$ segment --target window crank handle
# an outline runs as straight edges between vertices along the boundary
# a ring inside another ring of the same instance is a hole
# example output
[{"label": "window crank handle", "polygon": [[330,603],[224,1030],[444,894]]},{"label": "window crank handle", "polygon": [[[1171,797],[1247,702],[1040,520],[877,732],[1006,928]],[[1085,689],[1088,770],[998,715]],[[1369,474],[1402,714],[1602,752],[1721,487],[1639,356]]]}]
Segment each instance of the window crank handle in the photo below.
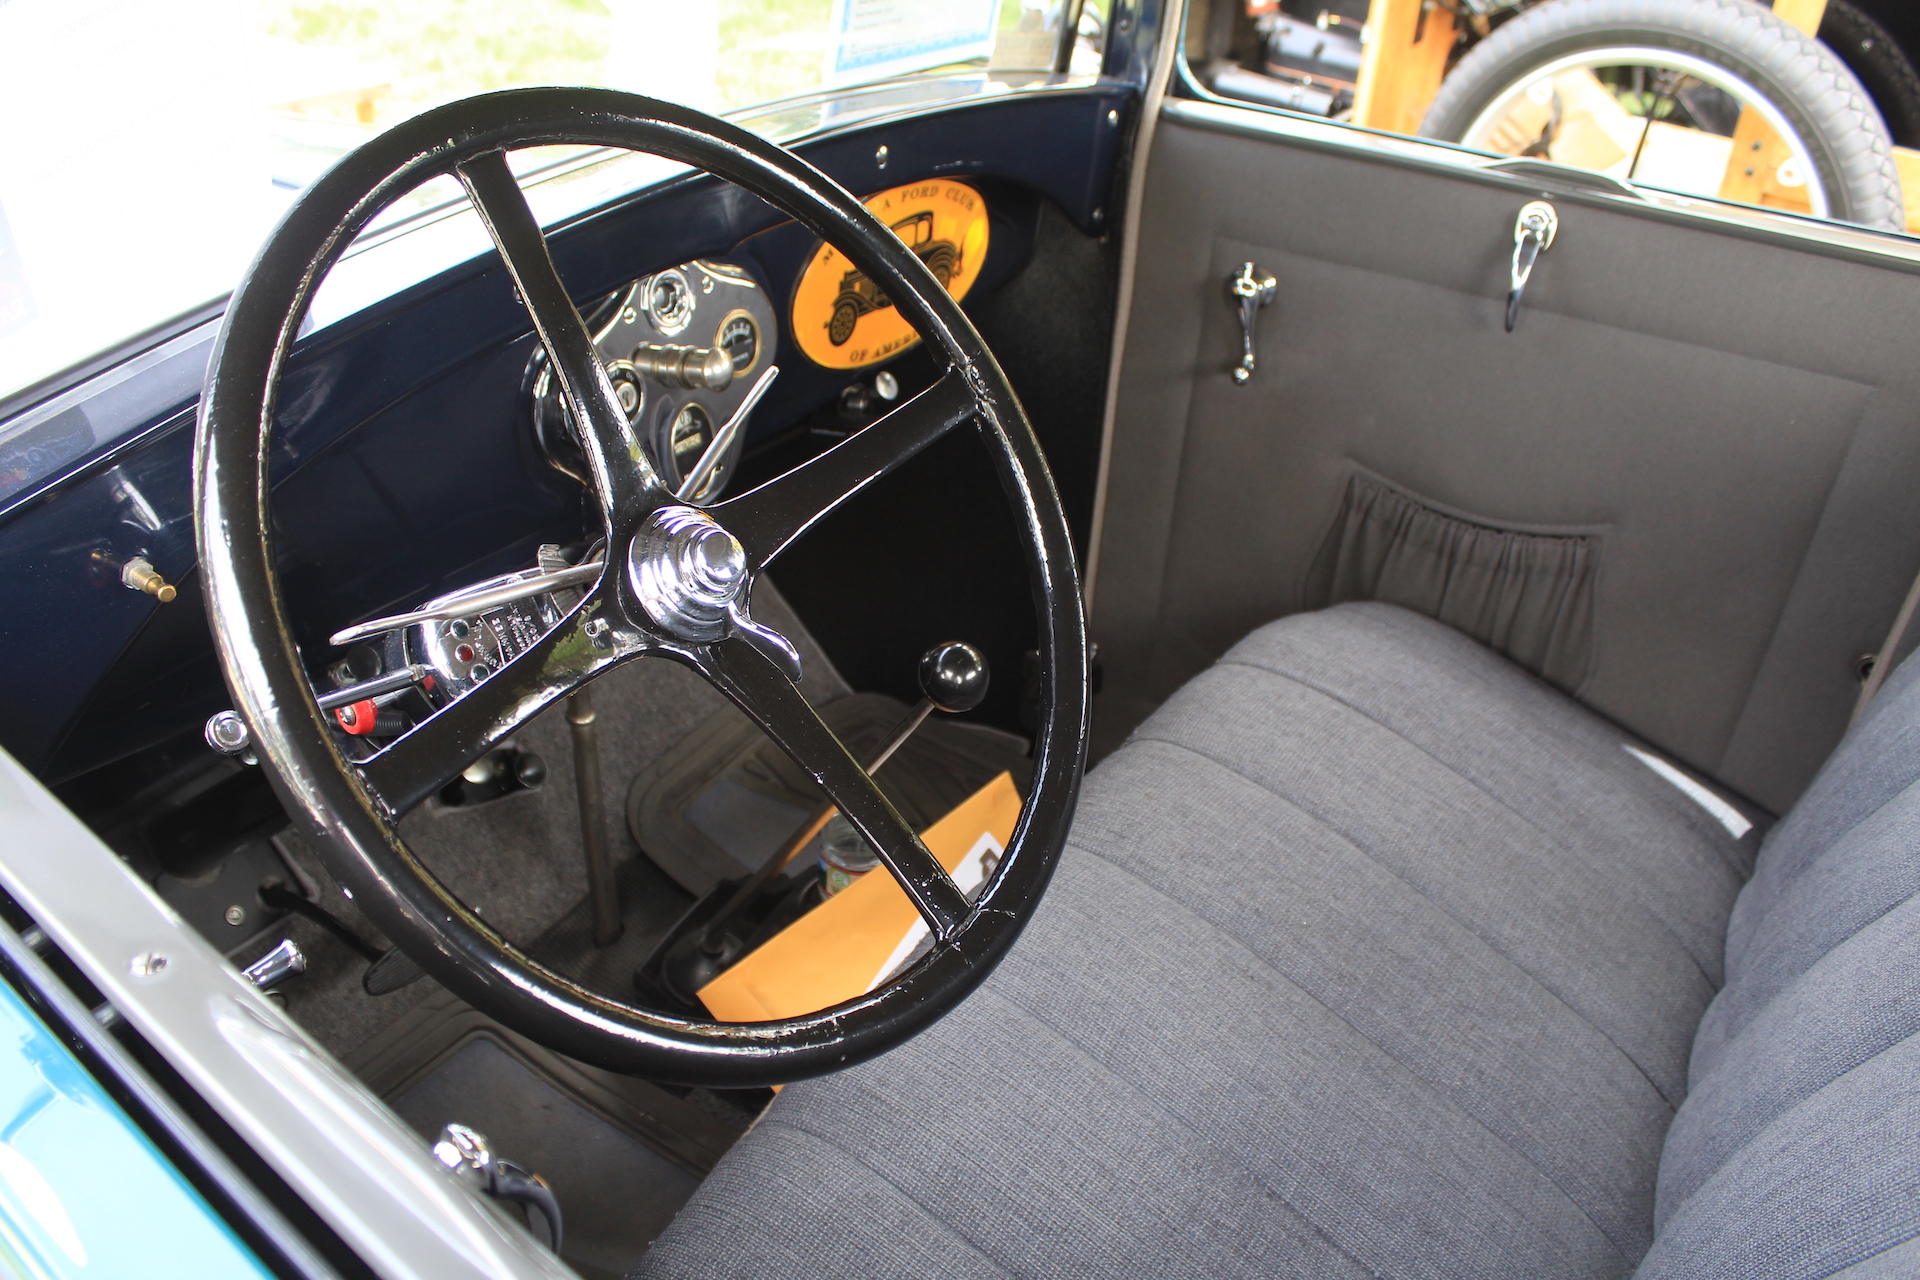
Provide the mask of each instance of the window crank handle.
[{"label": "window crank handle", "polygon": [[1275,296],[1277,285],[1275,277],[1260,272],[1254,263],[1246,262],[1228,281],[1230,297],[1237,300],[1243,341],[1242,359],[1232,372],[1233,381],[1241,386],[1249,381],[1256,367],[1254,340],[1254,324],[1259,310],[1271,304]]},{"label": "window crank handle", "polygon": [[1557,214],[1552,205],[1544,201],[1533,201],[1523,206],[1516,220],[1509,292],[1505,317],[1505,329],[1512,333],[1517,322],[1522,295],[1538,256],[1553,243],[1557,229]]}]

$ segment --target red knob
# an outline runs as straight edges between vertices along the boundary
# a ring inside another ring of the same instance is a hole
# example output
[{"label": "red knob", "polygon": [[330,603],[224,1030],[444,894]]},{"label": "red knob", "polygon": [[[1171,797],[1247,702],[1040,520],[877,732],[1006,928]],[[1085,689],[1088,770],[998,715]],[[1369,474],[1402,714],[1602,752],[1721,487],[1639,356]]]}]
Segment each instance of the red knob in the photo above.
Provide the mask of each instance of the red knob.
[{"label": "red knob", "polygon": [[335,714],[340,725],[348,734],[363,735],[373,732],[378,714],[378,708],[372,699],[366,699],[336,709]]}]

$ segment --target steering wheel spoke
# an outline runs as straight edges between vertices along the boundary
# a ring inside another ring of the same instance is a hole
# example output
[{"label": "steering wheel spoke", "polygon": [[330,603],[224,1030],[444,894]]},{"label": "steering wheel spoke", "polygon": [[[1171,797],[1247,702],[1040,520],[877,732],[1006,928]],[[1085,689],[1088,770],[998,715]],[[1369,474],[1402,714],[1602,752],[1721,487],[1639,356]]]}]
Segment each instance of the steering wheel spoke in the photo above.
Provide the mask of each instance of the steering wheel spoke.
[{"label": "steering wheel spoke", "polygon": [[753,646],[735,636],[706,649],[707,660],[699,665],[704,675],[749,715],[788,755],[819,783],[832,801],[875,850],[927,924],[936,941],[946,941],[963,925],[972,905],[917,834],[801,694],[796,686]]},{"label": "steering wheel spoke", "polygon": [[581,438],[580,442],[610,527],[654,507],[668,495],[619,402],[586,325],[557,273],[544,235],[508,165],[505,151],[490,151],[458,165],[457,172],[506,265],[550,361]]},{"label": "steering wheel spoke", "polygon": [[806,530],[854,494],[890,472],[980,410],[962,373],[951,370],[933,385],[822,454],[779,477],[713,508],[711,514],[741,541],[754,570],[765,566]]},{"label": "steering wheel spoke", "polygon": [[535,717],[538,713],[597,674],[634,656],[637,650],[615,644],[605,649],[597,647],[585,628],[598,612],[594,604],[602,595],[594,591],[586,603],[479,684],[439,710],[358,767],[364,781],[393,815],[402,815],[427,798],[456,773]]}]

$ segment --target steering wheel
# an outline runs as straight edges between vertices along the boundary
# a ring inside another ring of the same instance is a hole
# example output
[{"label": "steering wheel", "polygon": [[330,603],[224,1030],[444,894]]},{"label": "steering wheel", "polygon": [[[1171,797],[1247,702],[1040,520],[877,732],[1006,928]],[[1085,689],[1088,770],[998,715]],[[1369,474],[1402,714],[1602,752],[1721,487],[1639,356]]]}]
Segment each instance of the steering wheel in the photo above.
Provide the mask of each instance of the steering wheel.
[{"label": "steering wheel", "polygon": [[[602,89],[527,89],[484,95],[419,115],[352,152],[299,198],[256,258],[228,307],[209,370],[195,438],[197,532],[213,636],[238,709],[288,806],[374,924],[453,993],[506,1026],[581,1061],[660,1081],[742,1087],[784,1082],[836,1069],[886,1051],[925,1027],[972,992],[1006,953],[1036,908],[1063,847],[1084,764],[1088,689],[1085,633],[1069,531],[1037,440],[1012,388],[964,314],[923,263],[852,195],[798,156],[729,124],[680,106]],[[278,387],[305,307],[329,268],[382,207],[426,180],[451,173],[466,187],[525,305],[577,426],[607,542],[602,572],[567,616],[499,670],[359,764],[349,763],[330,736],[290,632],[273,562],[268,458]],[[928,924],[933,948],[893,982],[827,1010],[781,1021],[732,1024],[677,1017],[599,995],[530,959],[439,883],[396,833],[397,818],[540,711],[597,676],[645,656],[688,665],[741,708],[813,778],[873,847]],[[820,455],[751,491],[704,508],[677,501],[637,440],[505,156],[510,149],[569,144],[640,150],[689,164],[754,193],[840,250],[890,297],[946,370],[930,388]],[[1020,529],[1038,626],[1042,692],[1033,784],[1005,855],[985,889],[971,901],[797,690],[777,636],[750,619],[752,584],[786,547],[834,508],[964,422],[976,426]]]}]

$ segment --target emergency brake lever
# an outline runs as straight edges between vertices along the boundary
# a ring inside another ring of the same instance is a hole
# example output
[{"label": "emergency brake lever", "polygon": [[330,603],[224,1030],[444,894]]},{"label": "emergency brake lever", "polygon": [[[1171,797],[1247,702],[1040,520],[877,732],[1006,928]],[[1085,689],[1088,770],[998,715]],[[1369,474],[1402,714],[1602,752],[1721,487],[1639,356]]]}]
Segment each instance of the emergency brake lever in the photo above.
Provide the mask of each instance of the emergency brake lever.
[{"label": "emergency brake lever", "polygon": [[1557,213],[1550,203],[1535,200],[1523,206],[1515,222],[1510,289],[1505,316],[1505,329],[1511,333],[1516,327],[1522,295],[1539,254],[1551,246],[1557,231]]}]

